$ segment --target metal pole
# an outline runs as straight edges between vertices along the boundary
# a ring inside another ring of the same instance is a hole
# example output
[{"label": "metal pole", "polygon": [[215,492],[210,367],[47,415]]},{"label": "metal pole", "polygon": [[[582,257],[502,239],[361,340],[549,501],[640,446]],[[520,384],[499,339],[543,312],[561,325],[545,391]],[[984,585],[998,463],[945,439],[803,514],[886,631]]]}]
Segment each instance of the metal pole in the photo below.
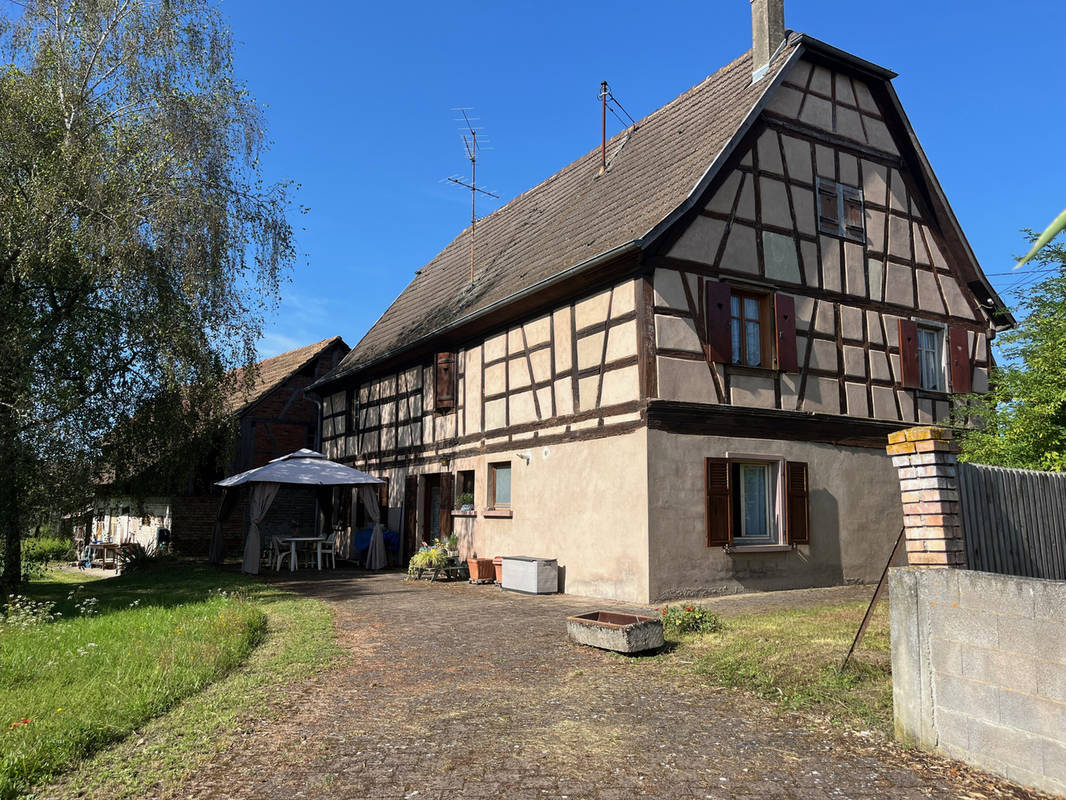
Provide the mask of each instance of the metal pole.
[{"label": "metal pole", "polygon": [[606,168],[606,121],[608,84],[602,80],[601,85],[601,164],[600,173],[602,174]]},{"label": "metal pole", "polygon": [[901,528],[898,538],[885,566],[872,598],[863,619],[846,656],[840,668],[842,672],[845,668],[864,634],[873,611],[878,602],[883,589],[888,570],[895,559],[904,541],[905,528]]},{"label": "metal pole", "polygon": [[475,250],[476,206],[476,132],[471,128],[472,140],[472,144],[470,150],[470,158],[472,166],[471,193],[471,232],[470,271],[470,281],[474,282]]}]

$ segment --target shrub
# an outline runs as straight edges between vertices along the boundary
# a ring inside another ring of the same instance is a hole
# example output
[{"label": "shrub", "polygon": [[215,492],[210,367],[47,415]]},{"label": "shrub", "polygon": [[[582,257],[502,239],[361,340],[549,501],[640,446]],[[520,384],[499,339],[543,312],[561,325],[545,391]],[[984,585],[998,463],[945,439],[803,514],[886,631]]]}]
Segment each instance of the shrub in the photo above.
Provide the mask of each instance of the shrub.
[{"label": "shrub", "polygon": [[422,549],[413,555],[409,563],[409,567],[408,571],[411,575],[419,569],[428,569],[444,567],[447,563],[448,559],[448,555],[446,547],[441,544],[439,540],[435,540],[434,545],[430,547]]},{"label": "shrub", "polygon": [[662,607],[662,620],[664,631],[669,634],[698,633],[716,632],[722,629],[721,617],[702,606],[696,605],[674,605]]}]

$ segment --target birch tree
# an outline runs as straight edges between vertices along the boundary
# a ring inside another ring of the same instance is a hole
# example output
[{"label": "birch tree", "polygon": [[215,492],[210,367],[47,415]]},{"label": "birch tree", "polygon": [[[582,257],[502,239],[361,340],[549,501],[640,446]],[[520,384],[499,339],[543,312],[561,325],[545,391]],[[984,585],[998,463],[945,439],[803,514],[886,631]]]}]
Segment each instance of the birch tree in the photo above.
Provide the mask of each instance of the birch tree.
[{"label": "birch tree", "polygon": [[[218,435],[223,377],[231,368],[252,362],[266,312],[276,306],[280,283],[293,259],[289,185],[267,185],[258,166],[264,139],[262,111],[234,72],[232,36],[217,9],[201,0],[0,0],[0,469],[0,535],[4,540],[4,581],[11,584],[20,578],[20,535],[40,509],[88,498],[93,481],[151,459],[177,470],[181,461],[199,459],[195,442]],[[112,458],[103,466],[100,442],[111,444]]]}]

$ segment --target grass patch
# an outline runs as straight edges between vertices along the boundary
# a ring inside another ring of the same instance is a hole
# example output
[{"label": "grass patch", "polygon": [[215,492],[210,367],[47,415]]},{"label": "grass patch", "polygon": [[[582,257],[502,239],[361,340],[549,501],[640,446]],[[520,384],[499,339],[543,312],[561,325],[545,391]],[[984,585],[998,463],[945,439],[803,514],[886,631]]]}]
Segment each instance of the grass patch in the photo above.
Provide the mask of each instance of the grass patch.
[{"label": "grass patch", "polygon": [[41,795],[120,800],[147,796],[182,797],[181,782],[237,739],[250,720],[272,717],[271,704],[287,685],[332,666],[343,652],[335,640],[331,609],[323,602],[235,574],[203,568],[180,568],[175,584],[194,583],[202,593],[218,586],[226,590],[241,589],[247,603],[251,603],[267,617],[264,638],[244,663],[197,694],[191,695],[162,715],[149,720],[132,735],[82,760]]},{"label": "grass patch", "polygon": [[714,684],[744,689],[789,709],[814,711],[848,723],[892,731],[892,693],[887,602],[881,603],[873,615],[861,645],[844,672],[839,670],[867,606],[866,602],[823,606],[807,609],[753,614],[726,619],[722,632],[679,637],[678,662]]},{"label": "grass patch", "polygon": [[[235,725],[232,709],[189,704],[210,692],[213,684],[250,658],[261,641],[285,644],[269,663],[274,670],[298,672],[297,664],[320,665],[333,656],[331,616],[326,606],[235,574],[181,563],[101,581],[88,582],[71,597],[70,573],[56,572],[29,584],[25,593],[30,600],[55,602],[58,620],[0,631],[0,797],[13,797],[73,767],[65,781],[74,780],[90,764],[103,765],[110,788],[104,796],[142,795],[144,788],[180,774],[182,764],[190,764],[189,751],[212,753],[209,737]],[[169,751],[141,758],[129,753],[119,757],[135,730],[142,742],[144,730],[171,719]],[[96,598],[94,615],[79,615],[77,605],[85,607],[85,598]],[[85,792],[100,784],[98,771],[86,781]]]}]

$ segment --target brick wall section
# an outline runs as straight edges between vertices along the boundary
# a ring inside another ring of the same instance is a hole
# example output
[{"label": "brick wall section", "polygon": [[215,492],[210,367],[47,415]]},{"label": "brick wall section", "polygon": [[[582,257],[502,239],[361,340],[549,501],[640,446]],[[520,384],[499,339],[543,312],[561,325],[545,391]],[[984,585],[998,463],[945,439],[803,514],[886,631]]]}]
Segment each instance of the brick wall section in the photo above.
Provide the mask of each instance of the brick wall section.
[{"label": "brick wall section", "polygon": [[898,473],[903,504],[908,563],[916,566],[945,567],[966,567],[966,557],[961,524],[958,485],[956,447],[948,430],[931,425],[906,429],[889,435],[888,452]]},{"label": "brick wall section", "polygon": [[926,569],[910,567],[890,570],[892,666],[896,735],[906,742],[930,748],[1033,788],[1066,796],[1066,582],[954,569]]}]

